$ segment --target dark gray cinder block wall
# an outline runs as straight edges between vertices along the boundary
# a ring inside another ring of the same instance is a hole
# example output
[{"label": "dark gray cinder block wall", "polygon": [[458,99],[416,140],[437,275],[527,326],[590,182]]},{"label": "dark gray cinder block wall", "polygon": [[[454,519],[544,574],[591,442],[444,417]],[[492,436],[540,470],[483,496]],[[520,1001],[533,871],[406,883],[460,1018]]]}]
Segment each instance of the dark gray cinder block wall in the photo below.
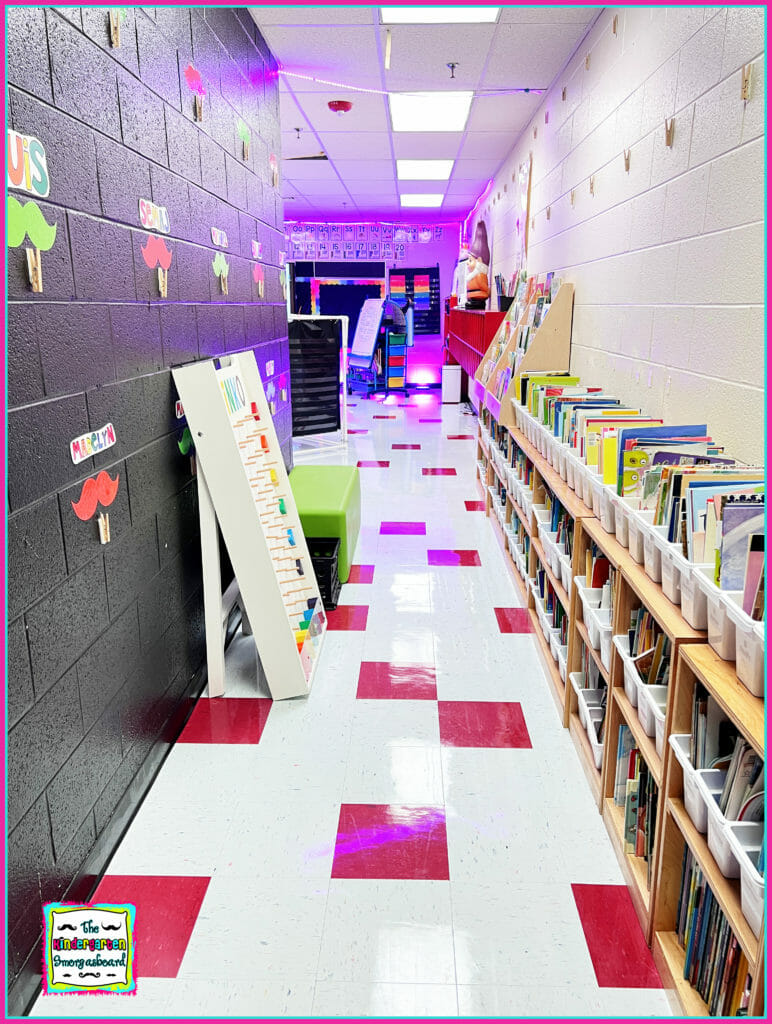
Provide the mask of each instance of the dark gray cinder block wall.
[{"label": "dark gray cinder block wall", "polygon": [[[51,186],[39,209],[58,228],[53,249],[42,253],[43,293],[33,294],[27,282],[24,246],[8,249],[9,623],[8,735],[10,1011],[22,1012],[40,982],[41,902],[86,898],[167,745],[175,738],[199,683],[205,658],[196,483],[188,456],[181,454],[170,366],[251,347],[264,380],[288,372],[287,323],[279,276],[279,252],[283,247],[283,206],[268,163],[280,144],[276,65],[245,8],[124,8],[120,48],[111,48],[107,8],[9,8],[8,13],[8,126],[44,143]],[[168,299],[160,300],[156,276],[141,257],[148,233],[139,223],[140,198],[167,208],[170,217]],[[73,512],[84,481],[104,469],[120,483],[109,512],[112,542],[101,546],[95,518],[83,523]],[[70,458],[70,440],[111,422],[117,445],[75,466]],[[213,269],[212,227],[228,233],[229,295],[223,296]],[[205,85],[202,123],[197,123],[185,69],[193,64]],[[274,418],[286,461],[291,460],[291,409],[285,405]],[[264,299],[253,279],[252,239],[262,242],[265,279]],[[237,128],[240,119],[252,130],[247,160]]]}]

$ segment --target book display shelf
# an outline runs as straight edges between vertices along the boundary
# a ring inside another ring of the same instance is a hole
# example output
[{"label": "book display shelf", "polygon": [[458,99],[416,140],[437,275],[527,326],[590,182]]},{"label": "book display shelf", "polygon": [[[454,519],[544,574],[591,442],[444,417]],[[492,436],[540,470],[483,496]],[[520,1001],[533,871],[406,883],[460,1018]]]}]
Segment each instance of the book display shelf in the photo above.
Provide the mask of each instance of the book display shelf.
[{"label": "book display shelf", "polygon": [[[722,659],[712,645],[704,609],[698,616],[663,589],[663,570],[644,551],[656,549],[642,524],[624,508],[614,522],[612,488],[599,489],[598,475],[581,472],[572,453],[516,399],[519,377],[512,376],[500,401],[496,395],[496,374],[506,360],[506,344],[478,393],[478,476],[489,516],[521,598],[528,609],[555,703],[576,747],[586,777],[614,847],[644,933],[679,1013],[693,1015],[763,1012],[764,886],[761,841],[763,822],[723,822],[706,834],[709,805],[702,803],[704,821],[689,817],[698,793],[718,806],[706,787],[718,773],[686,767],[698,684],[713,698],[720,714],[764,761],[764,703],[737,674],[735,662]],[[691,875],[710,894],[702,923],[696,896],[689,905]],[[501,339],[494,339],[485,358],[490,359]],[[553,369],[566,370],[568,353]],[[537,359],[533,368],[541,370],[550,363]]]}]

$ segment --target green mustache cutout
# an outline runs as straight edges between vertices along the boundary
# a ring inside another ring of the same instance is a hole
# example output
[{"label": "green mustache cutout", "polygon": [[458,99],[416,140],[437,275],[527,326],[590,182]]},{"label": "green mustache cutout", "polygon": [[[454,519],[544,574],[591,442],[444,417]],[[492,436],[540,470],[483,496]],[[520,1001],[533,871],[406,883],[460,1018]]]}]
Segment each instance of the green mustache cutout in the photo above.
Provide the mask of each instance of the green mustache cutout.
[{"label": "green mustache cutout", "polygon": [[219,277],[223,274],[227,276],[229,271],[229,265],[222,252],[217,252],[212,264],[215,275]]},{"label": "green mustache cutout", "polygon": [[14,248],[20,246],[27,235],[35,248],[45,251],[52,249],[57,233],[57,224],[49,225],[46,221],[40,209],[33,200],[28,201],[22,206],[14,196],[9,195],[7,199],[7,246]]}]

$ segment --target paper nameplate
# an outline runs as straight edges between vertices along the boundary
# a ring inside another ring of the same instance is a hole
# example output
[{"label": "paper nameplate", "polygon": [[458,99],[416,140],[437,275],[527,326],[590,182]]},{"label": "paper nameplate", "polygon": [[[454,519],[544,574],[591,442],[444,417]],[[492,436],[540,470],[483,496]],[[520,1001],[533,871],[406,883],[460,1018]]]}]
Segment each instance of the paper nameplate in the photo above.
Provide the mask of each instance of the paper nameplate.
[{"label": "paper nameplate", "polygon": [[263,247],[261,242],[257,240],[252,240],[251,244],[252,250],[252,255],[254,259],[262,259]]},{"label": "paper nameplate", "polygon": [[223,248],[228,248],[228,240],[226,232],[213,226],[211,229],[211,236],[213,244],[217,245]]},{"label": "paper nameplate", "polygon": [[42,143],[35,136],[26,136],[9,129],[7,133],[7,187],[20,190],[41,198],[48,197],[50,190],[50,183],[45,150]]},{"label": "paper nameplate", "polygon": [[72,461],[77,464],[95,454],[111,447],[116,444],[116,437],[113,425],[109,423],[95,431],[80,436],[71,441],[70,446]]},{"label": "paper nameplate", "polygon": [[139,215],[142,226],[149,231],[158,231],[162,233],[170,233],[170,219],[166,208],[155,204],[151,200],[139,199]]}]

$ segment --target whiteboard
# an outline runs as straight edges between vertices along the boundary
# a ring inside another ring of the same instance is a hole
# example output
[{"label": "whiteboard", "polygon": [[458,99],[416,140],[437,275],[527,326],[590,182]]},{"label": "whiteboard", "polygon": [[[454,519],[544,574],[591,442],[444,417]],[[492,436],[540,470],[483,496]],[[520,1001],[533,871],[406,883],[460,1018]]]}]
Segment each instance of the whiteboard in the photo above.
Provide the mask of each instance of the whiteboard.
[{"label": "whiteboard", "polygon": [[369,366],[374,354],[383,313],[382,298],[369,298],[364,301],[360,312],[352,345],[350,362],[353,366],[366,361],[364,365]]}]

